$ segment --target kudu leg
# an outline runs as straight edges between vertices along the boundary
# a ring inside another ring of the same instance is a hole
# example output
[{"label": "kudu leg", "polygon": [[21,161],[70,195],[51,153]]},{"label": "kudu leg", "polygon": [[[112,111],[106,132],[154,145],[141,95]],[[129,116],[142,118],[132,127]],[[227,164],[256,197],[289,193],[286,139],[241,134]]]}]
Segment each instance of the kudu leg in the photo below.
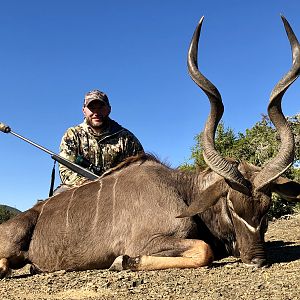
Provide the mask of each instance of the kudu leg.
[{"label": "kudu leg", "polygon": [[4,258],[3,258],[1,259],[0,260],[0,279],[3,278],[8,274],[9,270],[9,264],[8,259]]},{"label": "kudu leg", "polygon": [[18,269],[24,266],[29,263],[28,259],[28,255],[27,251],[29,247],[33,232],[35,226],[40,212],[43,204],[39,202],[35,207],[25,212],[21,213],[9,220],[1,224],[0,225],[0,278],[6,276],[10,269]]},{"label": "kudu leg", "polygon": [[120,256],[116,258],[114,262],[110,268],[110,270],[117,271],[128,269],[135,271],[146,270],[159,270],[173,268],[196,268],[210,265],[213,260],[213,252],[208,244],[200,240],[187,240],[180,240],[179,244],[177,242],[178,248],[176,247],[167,251],[165,250],[161,252],[156,253],[153,255],[144,255],[136,257],[130,257],[126,255]]}]

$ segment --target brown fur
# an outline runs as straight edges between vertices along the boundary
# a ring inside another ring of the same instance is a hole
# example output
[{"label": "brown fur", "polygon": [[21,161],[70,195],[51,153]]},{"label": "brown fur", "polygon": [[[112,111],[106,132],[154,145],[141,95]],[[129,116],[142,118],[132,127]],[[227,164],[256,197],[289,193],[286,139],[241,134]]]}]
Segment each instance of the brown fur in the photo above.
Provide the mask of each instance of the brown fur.
[{"label": "brown fur", "polygon": [[[241,255],[243,260],[248,263],[265,257],[262,249],[264,230],[263,225],[257,232],[251,233],[243,221],[256,228],[262,223],[270,201],[270,195],[254,194],[250,197],[237,192],[230,188],[222,177],[210,170],[197,173],[170,169],[152,157],[143,156],[132,158],[98,180],[77,187],[52,197],[7,222],[0,225],[0,262],[8,261],[9,268],[18,268],[29,262],[33,264],[36,270],[44,271],[67,270],[82,270],[98,268],[108,268],[119,255],[127,255],[132,258],[153,257],[162,257],[158,259],[147,258],[147,262],[157,262],[157,266],[149,267],[148,263],[137,266],[137,268],[159,268],[163,266],[189,267],[206,264],[211,261],[211,250],[206,251],[204,245],[210,245],[217,257],[232,254]],[[200,252],[206,253],[202,258],[198,257],[196,261],[187,259],[167,260],[162,264],[163,257],[175,257],[182,258],[192,251],[187,241],[191,238],[198,239],[203,248]],[[186,209],[188,205],[197,211],[198,217],[176,218]],[[241,169],[244,176],[251,180],[251,175],[257,168],[245,163]],[[3,263],[2,272],[3,277],[7,272],[7,264]],[[231,209],[244,220],[239,219],[232,213]],[[227,208],[229,199],[233,208]],[[285,189],[289,182],[284,181]],[[200,240],[207,242],[202,245]],[[178,262],[184,263],[179,266]]]}]

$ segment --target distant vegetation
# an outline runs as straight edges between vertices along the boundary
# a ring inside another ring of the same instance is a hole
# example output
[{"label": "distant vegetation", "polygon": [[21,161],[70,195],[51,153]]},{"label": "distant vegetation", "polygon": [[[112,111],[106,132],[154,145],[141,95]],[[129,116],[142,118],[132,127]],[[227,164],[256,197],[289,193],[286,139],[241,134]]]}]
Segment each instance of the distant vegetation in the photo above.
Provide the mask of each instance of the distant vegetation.
[{"label": "distant vegetation", "polygon": [[4,205],[0,205],[0,224],[8,220],[14,216],[22,212],[17,209],[9,206]]},{"label": "distant vegetation", "polygon": [[[257,166],[261,166],[267,161],[278,153],[279,147],[279,137],[274,127],[266,115],[262,115],[262,119],[254,125],[251,129],[247,129],[245,134],[240,133],[236,134],[234,132],[231,128],[226,128],[222,122],[218,125],[215,141],[217,150],[225,157],[231,157],[240,160],[245,160]],[[300,183],[300,114],[297,115],[287,118],[295,135],[295,144],[296,144],[294,165],[284,174],[287,177]],[[300,205],[286,201],[275,195],[272,197],[273,202],[269,212],[269,218],[277,218],[283,215],[292,213],[295,211],[299,211]],[[202,133],[201,133],[195,137],[196,145],[192,148],[191,159],[192,163],[186,163],[180,167],[183,169],[203,169],[206,165],[203,156],[203,150],[201,141]]]}]

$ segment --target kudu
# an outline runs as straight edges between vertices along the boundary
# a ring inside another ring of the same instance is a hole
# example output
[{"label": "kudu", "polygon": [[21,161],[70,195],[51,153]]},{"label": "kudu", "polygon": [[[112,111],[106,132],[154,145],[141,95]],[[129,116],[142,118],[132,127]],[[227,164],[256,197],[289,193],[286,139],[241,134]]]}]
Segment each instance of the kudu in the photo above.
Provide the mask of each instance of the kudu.
[{"label": "kudu", "polygon": [[281,146],[278,155],[265,165],[262,169],[245,162],[230,161],[222,157],[215,149],[214,138],[217,125],[223,113],[223,104],[218,90],[198,71],[197,60],[198,44],[203,18],[199,22],[192,39],[188,54],[188,66],[191,77],[210,99],[211,109],[203,134],[204,156],[209,168],[201,172],[190,172],[171,169],[150,156],[134,157],[105,174],[101,178],[64,192],[39,203],[27,211],[0,225],[0,276],[5,276],[10,268],[19,268],[28,263],[32,264],[32,271],[49,272],[62,269],[67,270],[81,270],[110,267],[114,270],[128,269],[135,270],[152,270],[170,268],[191,268],[209,265],[216,258],[228,255],[240,256],[243,262],[257,266],[265,265],[266,257],[264,246],[265,220],[271,201],[271,193],[276,192],[289,199],[299,201],[300,195],[300,184],[281,177],[282,173],[291,166],[294,156],[294,146],[293,135],[281,110],[281,99],[288,87],[296,80],[300,70],[299,44],[288,22],[282,17],[292,49],[293,57],[292,68],[275,87],[271,95],[268,113],[280,136]]}]

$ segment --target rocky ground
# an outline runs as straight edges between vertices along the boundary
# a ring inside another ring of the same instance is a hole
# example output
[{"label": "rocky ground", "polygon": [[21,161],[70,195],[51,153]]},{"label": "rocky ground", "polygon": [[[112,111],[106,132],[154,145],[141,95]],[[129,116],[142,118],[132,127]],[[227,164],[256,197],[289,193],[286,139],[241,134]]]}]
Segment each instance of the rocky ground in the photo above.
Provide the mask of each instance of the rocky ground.
[{"label": "rocky ground", "polygon": [[238,260],[231,257],[214,263],[212,267],[189,270],[169,270],[145,272],[131,272],[127,271],[117,272],[112,272],[105,270],[96,270],[80,272],[58,272],[32,276],[28,275],[28,266],[17,272],[12,273],[10,277],[0,280],[0,299],[4,300],[17,299],[88,299],[197,299],[279,299],[300,299],[300,214],[281,219],[271,223],[268,230],[267,235],[269,257],[272,264],[269,268],[255,269],[245,266]]}]

